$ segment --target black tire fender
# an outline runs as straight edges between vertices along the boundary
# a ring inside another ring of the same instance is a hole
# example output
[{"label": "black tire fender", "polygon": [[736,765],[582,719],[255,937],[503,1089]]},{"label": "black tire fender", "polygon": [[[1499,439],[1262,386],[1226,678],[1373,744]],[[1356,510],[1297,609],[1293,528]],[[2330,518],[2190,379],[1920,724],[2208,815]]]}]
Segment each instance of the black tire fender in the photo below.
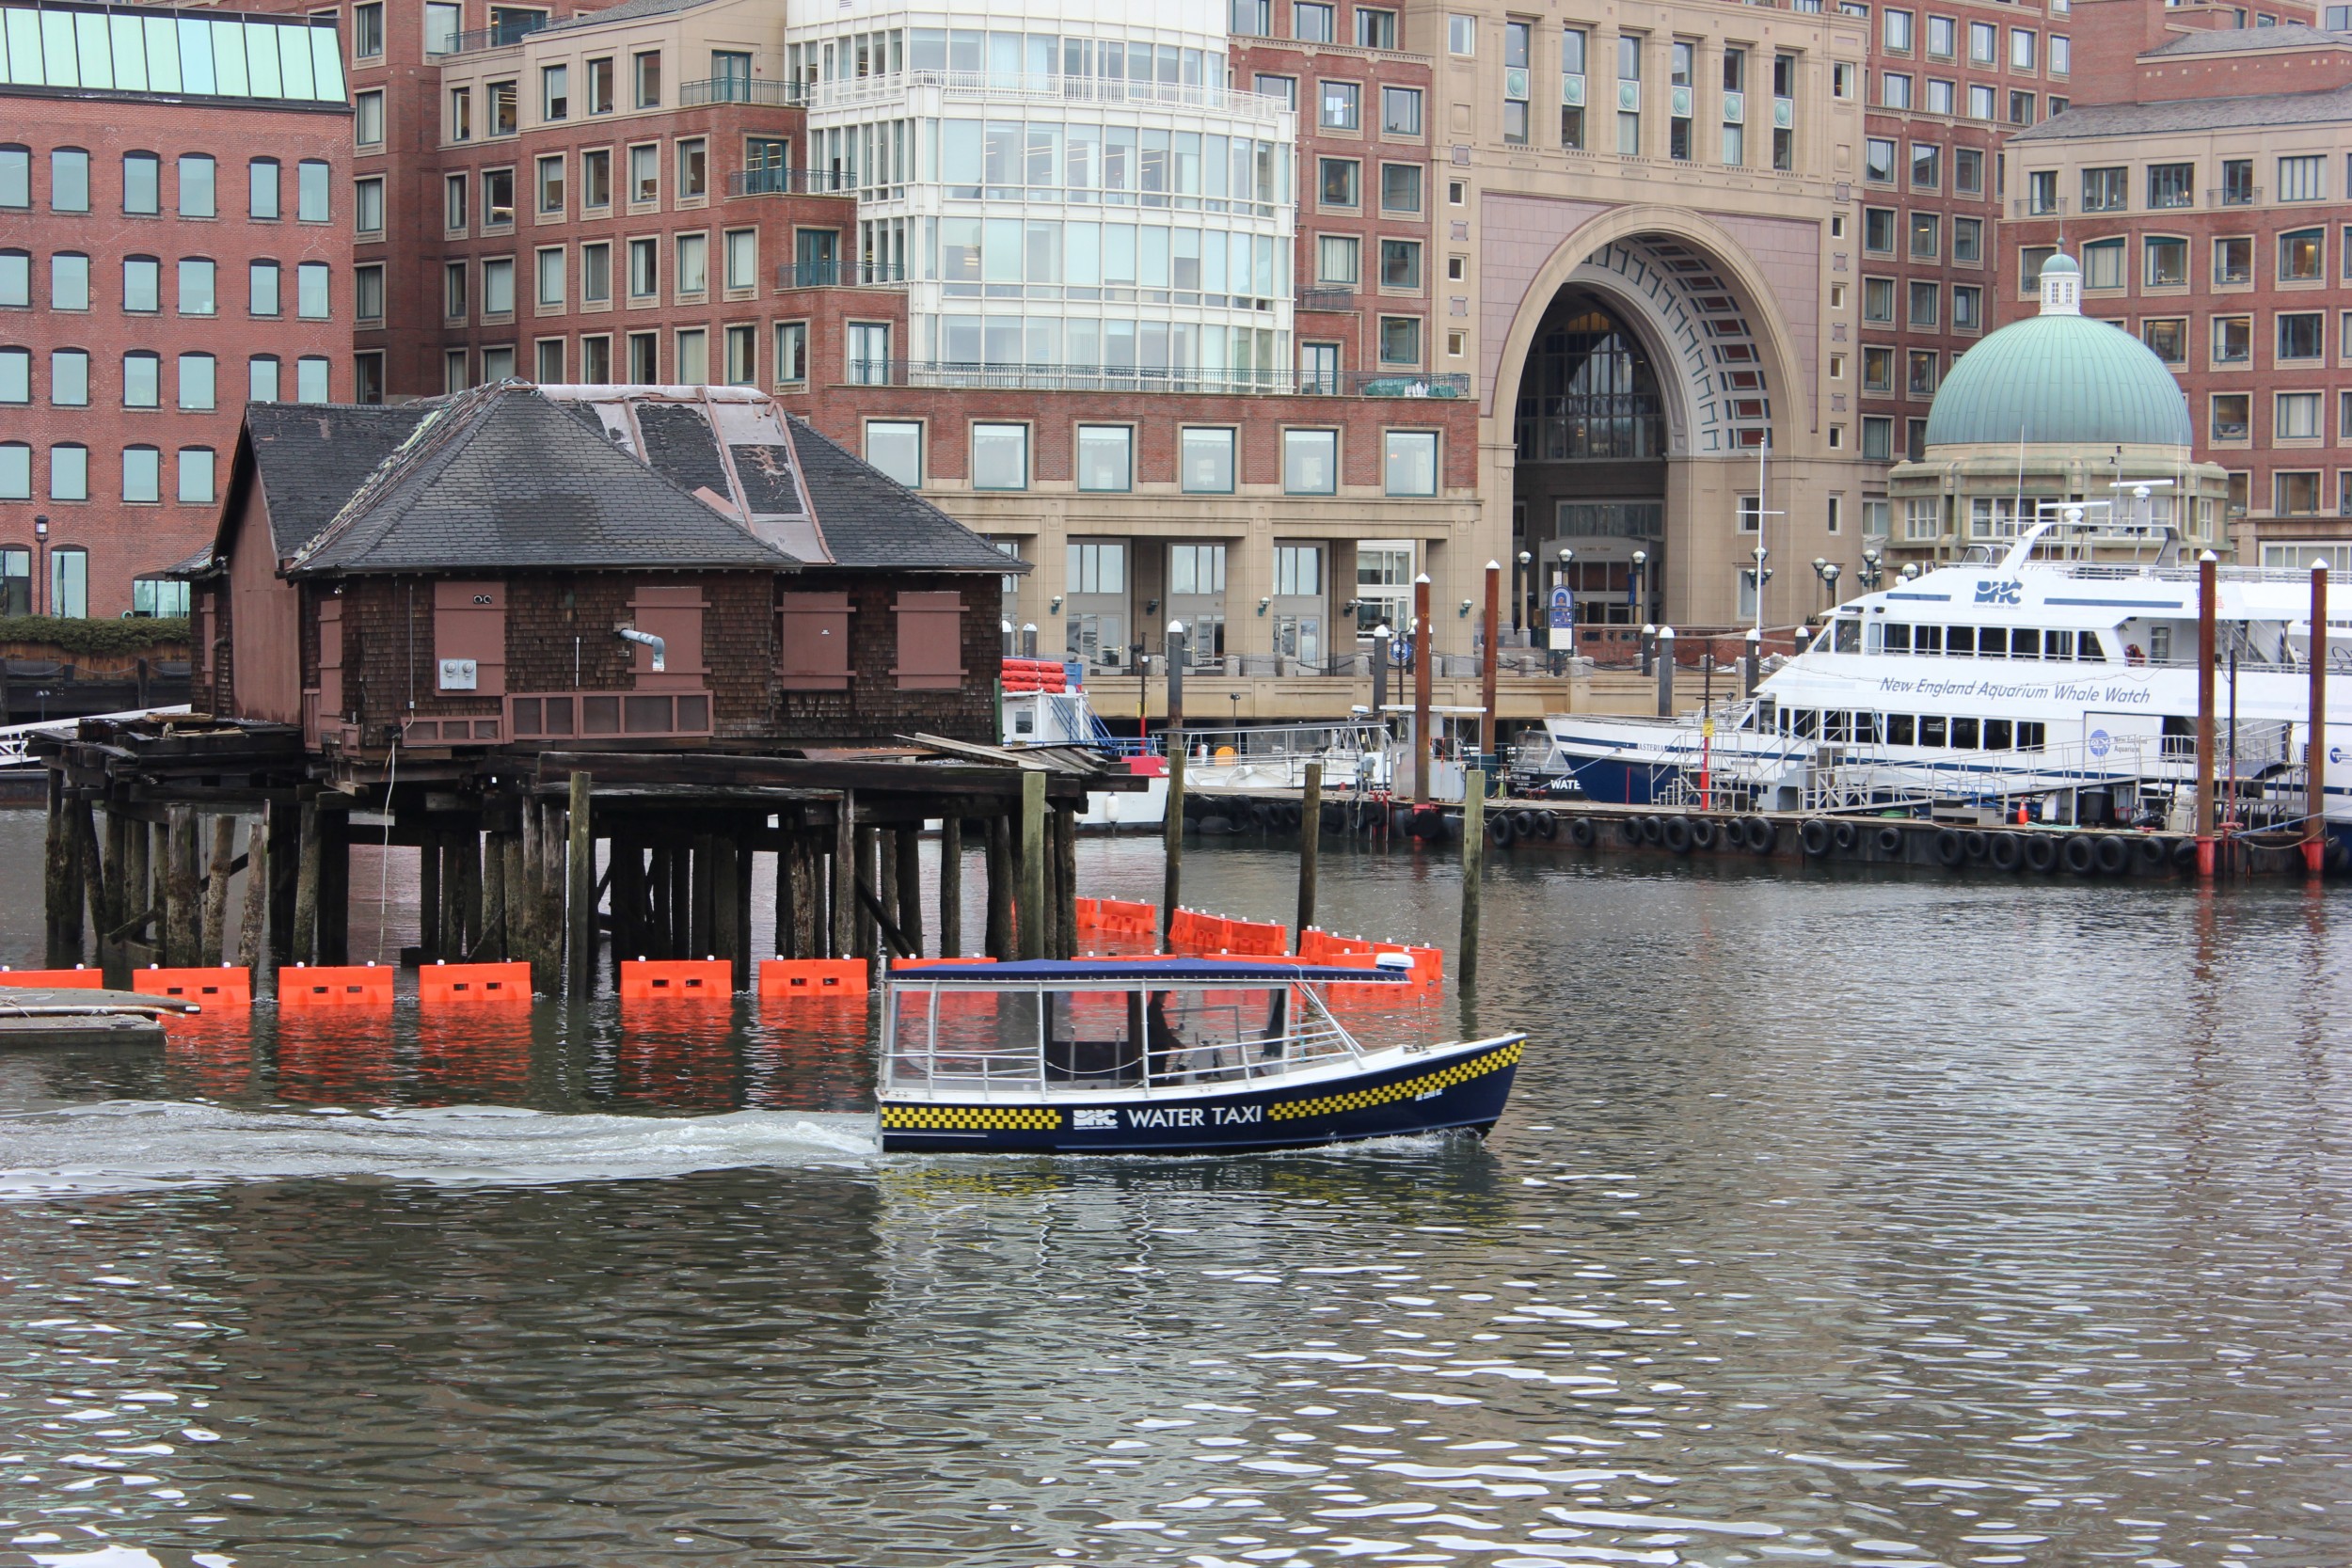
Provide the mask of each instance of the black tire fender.
[{"label": "black tire fender", "polygon": [[2016,834],[2007,832],[1999,832],[1992,835],[1988,850],[1988,860],[1994,869],[2012,872],[2019,869],[2023,863],[2022,847]]},{"label": "black tire fender", "polygon": [[1965,848],[1961,834],[1955,830],[1947,828],[1937,831],[1934,843],[1934,851],[1938,863],[1947,867],[1958,867],[1965,858]]},{"label": "black tire fender", "polygon": [[2026,867],[2038,873],[2049,873],[2058,863],[2058,844],[2048,834],[2044,832],[2022,835],[2022,855]]},{"label": "black tire fender", "polygon": [[2069,835],[2061,850],[2061,861],[2067,870],[2079,876],[2090,876],[2095,872],[2098,854],[2091,835],[2078,832]]},{"label": "black tire fender", "polygon": [[1692,818],[1691,827],[1693,848],[1711,851],[1716,846],[1719,832],[1718,825],[1711,818]]},{"label": "black tire fender", "polygon": [[1832,844],[1834,835],[1831,826],[1826,819],[1817,817],[1805,821],[1800,832],[1800,846],[1807,857],[1818,858],[1827,853]]},{"label": "black tire fender", "polygon": [[1746,847],[1752,853],[1761,856],[1772,854],[1776,847],[1778,832],[1777,826],[1760,816],[1746,818],[1743,835]]},{"label": "black tire fender", "polygon": [[1569,820],[1568,832],[1572,843],[1579,848],[1590,848],[1596,841],[1597,833],[1593,821],[1587,817],[1579,816]]},{"label": "black tire fender", "polygon": [[1877,846],[1882,854],[1892,856],[1899,853],[1903,846],[1903,831],[1892,825],[1881,827],[1876,836]]},{"label": "black tire fender", "polygon": [[1686,816],[1677,816],[1664,819],[1661,830],[1662,846],[1676,855],[1687,855],[1692,847],[1692,834],[1691,821]]},{"label": "black tire fender", "polygon": [[1842,853],[1851,851],[1859,845],[1860,832],[1856,825],[1850,821],[1839,821],[1833,827],[1833,840],[1836,848]]},{"label": "black tire fender", "polygon": [[2098,869],[2102,875],[2115,876],[2124,873],[2131,863],[2133,849],[2131,842],[2122,836],[2110,834],[2099,836],[2093,848]]}]

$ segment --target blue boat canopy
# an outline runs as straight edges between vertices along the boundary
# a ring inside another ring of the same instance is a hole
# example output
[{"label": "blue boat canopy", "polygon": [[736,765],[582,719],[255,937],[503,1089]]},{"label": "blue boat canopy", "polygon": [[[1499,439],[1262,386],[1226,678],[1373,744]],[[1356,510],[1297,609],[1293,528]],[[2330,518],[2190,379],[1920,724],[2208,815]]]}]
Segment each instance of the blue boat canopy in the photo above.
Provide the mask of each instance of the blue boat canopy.
[{"label": "blue boat canopy", "polygon": [[1156,984],[1235,983],[1245,985],[1406,983],[1413,977],[1411,970],[1400,967],[1353,968],[1263,961],[1168,958],[1151,961],[1028,960],[978,964],[932,961],[900,963],[888,972],[892,981],[920,980],[986,990],[1020,983],[1048,988],[1057,983],[1128,983],[1139,989]]}]

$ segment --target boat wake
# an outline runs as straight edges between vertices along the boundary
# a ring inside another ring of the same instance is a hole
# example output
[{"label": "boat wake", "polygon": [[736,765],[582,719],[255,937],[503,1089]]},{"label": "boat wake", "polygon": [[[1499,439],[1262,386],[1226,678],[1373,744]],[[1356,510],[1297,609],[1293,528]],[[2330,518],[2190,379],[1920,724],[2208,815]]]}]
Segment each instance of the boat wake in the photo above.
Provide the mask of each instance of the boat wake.
[{"label": "boat wake", "polygon": [[1,1117],[0,1202],[272,1180],[360,1179],[446,1185],[544,1185],[575,1181],[655,1179],[713,1169],[859,1163],[875,1153],[872,1117],[857,1114],[745,1112],[690,1117],[544,1113],[521,1108],[469,1106],[349,1112],[331,1109],[246,1110],[202,1102],[118,1101]]}]

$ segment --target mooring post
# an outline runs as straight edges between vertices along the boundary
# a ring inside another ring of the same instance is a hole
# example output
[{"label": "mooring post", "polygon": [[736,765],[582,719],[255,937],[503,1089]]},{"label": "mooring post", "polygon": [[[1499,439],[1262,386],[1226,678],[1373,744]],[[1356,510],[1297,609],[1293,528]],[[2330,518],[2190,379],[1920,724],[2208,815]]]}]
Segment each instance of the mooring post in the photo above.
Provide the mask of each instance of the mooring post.
[{"label": "mooring post", "polygon": [[247,833],[247,881],[240,927],[237,963],[247,970],[257,989],[262,979],[265,952],[263,942],[267,914],[267,835],[264,816],[256,816]]},{"label": "mooring post", "polygon": [[1661,626],[1657,631],[1655,642],[1657,653],[1657,712],[1659,717],[1672,717],[1674,710],[1674,691],[1676,666],[1676,631],[1671,626]]},{"label": "mooring post", "polygon": [[421,961],[427,965],[443,957],[443,938],[445,909],[441,836],[427,827],[422,832],[419,852],[419,949]]},{"label": "mooring post", "polygon": [[[130,859],[129,847],[134,837],[125,816],[109,808],[104,816],[107,829],[101,898],[105,910],[98,934],[97,958],[110,988],[120,989],[128,983],[128,967],[122,957],[122,927],[138,911],[130,906],[134,894],[126,875]],[[250,865],[257,871],[262,862],[259,854],[249,855]]]},{"label": "mooring post", "polygon": [[266,943],[270,951],[269,966],[273,972],[294,960],[294,931],[300,838],[300,812],[294,799],[287,797],[275,800],[266,808],[269,829],[268,876],[270,880]]},{"label": "mooring post", "polygon": [[1745,650],[1742,673],[1743,696],[1753,696],[1760,680],[1761,631],[1752,626],[1745,635]]},{"label": "mooring post", "polygon": [[2217,557],[2209,549],[2200,557],[2198,709],[2196,724],[2197,781],[2196,849],[2198,876],[2209,879],[2215,875],[2217,855],[2216,826],[2216,710]]},{"label": "mooring post", "polygon": [[[349,855],[351,834],[349,814],[345,810],[327,809],[322,815],[318,963],[340,965],[349,963],[349,916],[350,895]],[[478,870],[475,874],[476,892],[480,891]]]},{"label": "mooring post", "polygon": [[1431,610],[1431,579],[1425,572],[1417,575],[1414,585],[1414,622],[1411,645],[1414,684],[1413,740],[1415,752],[1413,775],[1414,803],[1417,808],[1427,805],[1432,740],[1430,733],[1434,655],[1434,626]]},{"label": "mooring post", "polygon": [[962,818],[951,812],[942,821],[939,883],[939,956],[948,958],[961,956],[961,929]]},{"label": "mooring post", "polygon": [[1075,907],[1077,879],[1075,852],[1077,811],[1063,806],[1053,813],[1053,846],[1056,856],[1056,922],[1058,940],[1055,956],[1066,959],[1076,958],[1078,935]]},{"label": "mooring post", "polygon": [[850,956],[871,962],[883,948],[876,912],[857,892],[861,886],[875,898],[875,908],[879,909],[880,892],[878,885],[878,829],[861,821],[855,828],[853,846],[853,944]]},{"label": "mooring post", "polygon": [[1462,883],[1457,985],[1466,993],[1475,990],[1483,893],[1483,870],[1485,837],[1486,771],[1472,768],[1466,773],[1461,842]]},{"label": "mooring post", "polygon": [[2312,564],[2309,654],[2309,742],[2307,748],[2307,817],[2304,851],[2308,875],[2316,878],[2323,874],[2326,845],[2326,781],[2328,761],[2326,685],[2328,662],[2328,565],[2323,558]]},{"label": "mooring post", "polygon": [[902,915],[898,908],[900,886],[898,877],[898,836],[896,830],[877,828],[876,833],[873,891],[884,923],[895,928],[903,929]]},{"label": "mooring post", "polygon": [[482,932],[479,957],[489,961],[503,961],[507,954],[506,895],[506,834],[493,832],[487,838],[484,863]]},{"label": "mooring post", "polygon": [[64,950],[64,909],[69,898],[78,901],[81,893],[72,876],[67,857],[68,840],[64,808],[65,787],[62,768],[51,768],[47,775],[47,826],[44,866],[45,962],[49,968],[69,966],[73,960]]},{"label": "mooring post", "polygon": [[596,947],[595,838],[592,813],[592,775],[576,770],[570,775],[568,792],[568,830],[565,863],[567,880],[565,901],[566,920],[567,996],[575,1004],[589,1002],[593,995]]},{"label": "mooring post", "polygon": [[1168,696],[1164,740],[1167,767],[1164,818],[1164,880],[1161,917],[1163,948],[1167,944],[1181,899],[1185,751],[1183,702],[1183,675],[1187,638],[1182,622],[1170,622],[1167,635]]},{"label": "mooring post", "polygon": [[742,932],[737,928],[736,920],[739,900],[740,869],[736,844],[725,840],[713,840],[708,850],[713,942],[707,956],[723,958],[730,962],[732,990],[747,990],[749,951]]},{"label": "mooring post", "polygon": [[919,958],[922,953],[924,942],[921,909],[921,833],[919,826],[898,829],[897,853],[898,895],[896,921],[904,939]]},{"label": "mooring post", "polygon": [[734,853],[733,906],[729,915],[735,935],[735,978],[737,990],[750,990],[755,971],[752,918],[754,885],[756,869],[755,852],[746,844],[739,841],[730,846]]},{"label": "mooring post", "polygon": [[[106,917],[105,863],[98,839],[90,796],[77,793],[69,798],[67,808],[69,828],[76,866],[74,895],[70,935],[75,962],[81,961],[83,950],[83,923],[86,905],[93,939],[102,945],[110,927]],[[96,956],[103,961],[103,952]]]},{"label": "mooring post", "polygon": [[717,944],[717,893],[714,880],[715,839],[703,833],[693,838],[691,852],[691,911],[684,958],[700,958],[719,956]]},{"label": "mooring post", "polygon": [[501,835],[501,857],[504,868],[505,911],[501,931],[503,949],[501,957],[508,961],[528,960],[530,954],[525,928],[528,921],[529,881],[524,861],[524,841],[519,823],[516,832]]},{"label": "mooring post", "polygon": [[222,961],[231,866],[234,859],[236,818],[226,814],[214,816],[211,855],[201,902],[201,921],[199,963],[205,967],[215,967]]},{"label": "mooring post", "polygon": [[519,840],[520,879],[512,895],[516,956],[532,964],[534,991],[550,992],[555,989],[553,978],[545,968],[541,933],[543,918],[542,894],[545,881],[543,829],[537,803],[527,792],[519,804]]},{"label": "mooring post", "polygon": [[165,966],[188,968],[199,961],[198,853],[193,805],[173,804],[168,811],[166,940]]},{"label": "mooring post", "polygon": [[1046,901],[1046,778],[1042,770],[1025,770],[1022,773],[1019,832],[1019,887],[1016,913],[1016,936],[1020,957],[1025,960],[1050,958],[1052,918]]},{"label": "mooring post", "polygon": [[299,809],[299,843],[294,926],[294,944],[295,962],[306,964],[316,963],[320,875],[320,828],[318,804],[314,796],[302,799]]},{"label": "mooring post", "polygon": [[1481,660],[1481,697],[1482,708],[1480,751],[1482,759],[1491,759],[1496,755],[1499,736],[1496,710],[1499,658],[1502,565],[1491,559],[1486,568],[1485,634]]},{"label": "mooring post", "polygon": [[833,958],[845,958],[856,956],[860,913],[856,889],[856,814],[854,791],[843,790],[837,802],[833,849],[831,901]]},{"label": "mooring post", "polygon": [[985,818],[985,853],[987,876],[987,895],[984,938],[984,955],[1003,961],[1014,958],[1011,821],[1001,812]]},{"label": "mooring post", "polygon": [[1295,951],[1303,951],[1305,936],[1316,918],[1317,883],[1322,809],[1322,761],[1312,760],[1305,763],[1301,812],[1301,830]]}]

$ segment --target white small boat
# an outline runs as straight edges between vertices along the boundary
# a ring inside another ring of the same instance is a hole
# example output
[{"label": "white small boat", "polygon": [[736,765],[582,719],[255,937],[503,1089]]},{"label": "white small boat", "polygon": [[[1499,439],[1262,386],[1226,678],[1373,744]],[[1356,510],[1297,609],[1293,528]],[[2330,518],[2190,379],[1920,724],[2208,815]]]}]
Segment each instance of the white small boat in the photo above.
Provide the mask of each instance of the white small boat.
[{"label": "white small boat", "polygon": [[1332,1013],[1325,996],[1329,986],[1402,987],[1411,979],[1409,956],[1392,955],[1371,970],[1265,961],[1183,958],[901,963],[888,974],[877,1101],[883,1150],[1126,1153],[1232,1151],[1302,1147],[1458,1129],[1484,1135],[1503,1110],[1526,1037],[1511,1033],[1472,1041],[1364,1048]]}]

